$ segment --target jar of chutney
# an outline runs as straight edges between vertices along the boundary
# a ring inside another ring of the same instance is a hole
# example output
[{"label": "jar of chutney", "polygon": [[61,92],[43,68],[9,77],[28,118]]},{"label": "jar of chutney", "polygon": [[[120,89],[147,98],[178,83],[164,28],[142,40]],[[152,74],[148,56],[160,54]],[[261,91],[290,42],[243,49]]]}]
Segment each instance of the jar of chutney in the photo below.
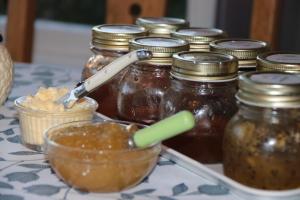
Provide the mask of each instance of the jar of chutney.
[{"label": "jar of chutney", "polygon": [[300,73],[300,54],[288,52],[269,52],[258,55],[257,60],[257,71],[280,71],[294,73]]},{"label": "jar of chutney", "polygon": [[239,90],[236,96],[239,103],[239,110],[227,125],[224,137],[223,150],[224,153],[223,160],[224,171],[225,175],[245,185],[252,187],[261,189],[276,190],[295,189],[300,187],[300,83],[300,76],[296,74],[270,71],[268,72],[250,72],[241,74],[239,78]]},{"label": "jar of chutney", "polygon": [[[144,36],[148,34],[145,28],[135,25],[124,25],[103,24],[105,25],[96,26],[92,28],[92,33],[91,50],[93,54],[86,63],[82,73],[82,79],[83,81],[91,76],[115,59],[129,52],[129,40],[139,36]],[[126,69],[125,69],[119,73],[112,79],[107,82],[88,95],[94,99],[98,102],[99,106],[97,111],[111,118],[116,118],[117,114],[117,98],[118,88],[119,82]]]},{"label": "jar of chutney", "polygon": [[133,121],[145,124],[151,124],[159,120],[160,105],[162,96],[169,87],[170,83],[169,74],[172,63],[172,55],[177,52],[188,50],[189,47],[187,42],[183,40],[163,37],[140,37],[131,41],[130,46],[130,50],[145,49],[152,51],[152,59],[145,61],[139,61],[131,65],[128,71],[124,75],[120,83],[118,98],[118,118],[128,121]]},{"label": "jar of chutney", "polygon": [[262,41],[255,40],[249,39],[219,39],[221,40],[216,40],[211,42],[210,45],[210,51],[214,52],[223,53],[235,56],[238,58],[239,68],[239,72],[251,71],[255,71],[256,69],[256,57],[261,53],[268,51],[269,47],[267,43]]},{"label": "jar of chutney", "polygon": [[190,46],[190,51],[210,51],[209,43],[212,41],[224,38],[226,37],[226,35],[224,31],[219,29],[211,28],[203,28],[192,27],[188,28],[180,28],[173,32],[171,32],[171,37],[176,38],[183,39],[189,42]]},{"label": "jar of chutney", "polygon": [[165,92],[161,104],[161,119],[171,115],[181,110],[189,110],[195,115],[196,121],[196,126],[191,130],[165,141],[164,144],[194,159],[203,163],[218,163],[222,161],[222,143],[224,130],[227,123],[236,112],[237,108],[234,96],[236,92],[237,85],[238,61],[234,56],[216,53],[191,51],[192,52],[181,52],[174,55],[173,60],[173,65],[171,71],[171,83],[169,89]]},{"label": "jar of chutney", "polygon": [[137,18],[136,23],[136,24],[145,27],[149,32],[149,36],[168,37],[170,37],[170,33],[180,28],[184,28],[189,26],[189,24],[186,20],[178,18],[162,17],[141,17],[143,18]]}]

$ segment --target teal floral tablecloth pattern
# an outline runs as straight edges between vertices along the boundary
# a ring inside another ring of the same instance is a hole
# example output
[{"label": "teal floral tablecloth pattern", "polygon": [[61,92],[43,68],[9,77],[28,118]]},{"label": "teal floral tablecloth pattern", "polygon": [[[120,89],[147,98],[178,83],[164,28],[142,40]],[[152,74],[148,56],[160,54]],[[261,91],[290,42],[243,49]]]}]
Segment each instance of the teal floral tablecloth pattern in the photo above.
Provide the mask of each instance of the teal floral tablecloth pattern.
[{"label": "teal floral tablecloth pattern", "polygon": [[219,185],[213,183],[177,165],[173,162],[164,158],[160,159],[151,175],[140,184],[132,189],[116,193],[108,193],[104,194],[98,193],[91,193],[74,189],[70,187],[56,177],[49,165],[43,154],[30,150],[20,144],[20,135],[19,122],[14,107],[13,102],[17,97],[34,93],[40,86],[62,86],[73,87],[80,78],[81,69],[77,68],[41,65],[15,64],[15,75],[14,86],[10,95],[5,104],[0,109],[0,200],[80,200],[84,199],[88,200],[111,199],[127,200],[136,199],[181,200],[201,199],[210,200],[232,200],[236,199],[227,189]]}]

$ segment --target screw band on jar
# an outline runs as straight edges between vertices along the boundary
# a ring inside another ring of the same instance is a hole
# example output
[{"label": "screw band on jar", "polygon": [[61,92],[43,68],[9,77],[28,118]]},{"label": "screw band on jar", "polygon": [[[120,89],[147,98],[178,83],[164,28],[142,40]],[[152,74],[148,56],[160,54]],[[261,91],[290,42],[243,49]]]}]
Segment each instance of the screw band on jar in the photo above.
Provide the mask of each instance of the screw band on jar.
[{"label": "screw band on jar", "polygon": [[174,32],[171,33],[171,37],[176,38],[182,39],[188,41],[190,44],[190,50],[196,50],[194,51],[200,50],[209,51],[209,44],[210,42],[215,40],[224,38],[226,35],[224,31],[219,29],[211,28],[203,28],[192,27],[188,28],[183,28],[179,29]]},{"label": "screw band on jar", "polygon": [[275,108],[300,108],[300,75],[282,72],[269,71],[271,72],[251,72],[245,73],[239,76],[239,90],[236,96],[237,100],[243,103],[250,105],[262,107]]},{"label": "screw band on jar", "polygon": [[171,76],[175,77],[179,79],[183,79],[193,81],[218,82],[225,82],[234,80],[237,78],[238,64],[237,58],[233,56],[224,54],[207,52],[197,51],[190,52],[180,52],[173,55],[173,63],[171,71]]},{"label": "screw band on jar", "polygon": [[179,39],[162,37],[140,37],[133,39],[130,43],[130,47],[129,45],[130,50],[145,49],[149,50],[153,53],[152,59],[145,61],[139,61],[142,62],[151,63],[171,65],[172,61],[172,56],[173,54],[181,51],[185,51],[189,50],[189,46],[187,42],[183,40]]},{"label": "screw band on jar", "polygon": [[136,24],[145,27],[148,31],[149,29],[149,34],[153,36],[170,36],[170,33],[180,28],[188,27],[189,23],[186,20],[177,18],[172,18],[164,17],[160,18],[150,17],[142,17],[144,18],[139,18],[136,20]]},{"label": "screw band on jar", "polygon": [[235,56],[238,58],[239,64],[239,68],[240,70],[244,68],[256,68],[256,57],[261,53],[265,52],[269,49],[269,45],[265,42],[256,40],[246,39],[220,39],[222,40],[217,40],[210,43],[210,51],[214,52],[223,53]]},{"label": "screw band on jar", "polygon": [[257,70],[260,71],[282,71],[292,73],[300,73],[300,54],[288,52],[267,52],[269,53],[265,53],[258,55],[257,60]]},{"label": "screw band on jar", "polygon": [[148,31],[143,27],[135,25],[125,24],[104,24],[102,25],[96,26],[92,28],[92,45],[97,47],[98,46],[102,48],[109,49],[124,51],[128,51],[128,49],[129,41],[135,37],[146,36],[148,35]]}]

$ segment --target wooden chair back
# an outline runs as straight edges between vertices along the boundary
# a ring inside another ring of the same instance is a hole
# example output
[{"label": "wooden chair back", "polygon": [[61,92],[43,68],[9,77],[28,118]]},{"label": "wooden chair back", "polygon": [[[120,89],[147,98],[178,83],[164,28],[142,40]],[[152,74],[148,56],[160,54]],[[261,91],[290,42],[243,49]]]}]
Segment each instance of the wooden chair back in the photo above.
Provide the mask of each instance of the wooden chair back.
[{"label": "wooden chair back", "polygon": [[106,3],[107,4],[106,9],[106,23],[125,23],[130,24],[135,22],[136,18],[143,16],[146,17],[161,17],[165,15],[166,9],[167,0],[112,0],[107,0]]},{"label": "wooden chair back", "polygon": [[[32,62],[32,56],[34,32],[34,23],[36,8],[36,0],[8,0],[8,13],[6,37],[6,45],[14,61],[23,62]],[[270,43],[274,51],[278,48],[278,41],[279,19],[282,4],[282,0],[253,0],[253,4],[250,37],[254,39],[262,40]],[[106,6],[106,23],[134,23],[137,17],[148,16],[161,17],[165,15],[167,3],[167,0],[111,0],[107,0]]]},{"label": "wooden chair back", "polygon": [[36,0],[8,0],[8,9],[6,31],[6,42],[5,44],[9,51],[13,60],[20,62],[32,62],[32,53],[34,33],[34,23],[36,7]]},{"label": "wooden chair back", "polygon": [[251,29],[250,36],[251,38],[260,40],[265,41],[270,43],[272,50],[278,50],[278,45],[279,41],[278,36],[279,29],[280,24],[279,23],[281,11],[282,0],[253,0],[252,16],[251,23]]}]

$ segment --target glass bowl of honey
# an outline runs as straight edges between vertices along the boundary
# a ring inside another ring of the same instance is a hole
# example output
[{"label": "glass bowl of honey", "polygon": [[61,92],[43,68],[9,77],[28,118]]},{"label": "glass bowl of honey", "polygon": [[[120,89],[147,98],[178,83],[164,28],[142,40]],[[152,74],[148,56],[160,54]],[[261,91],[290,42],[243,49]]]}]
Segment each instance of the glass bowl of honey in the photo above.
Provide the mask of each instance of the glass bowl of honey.
[{"label": "glass bowl of honey", "polygon": [[93,192],[118,192],[134,186],[141,182],[155,167],[161,148],[160,143],[154,144],[144,148],[140,148],[132,147],[128,144],[133,133],[140,128],[144,128],[140,125],[132,124],[126,122],[114,121],[77,121],[58,125],[49,129],[44,136],[44,151],[49,161],[52,168],[60,179],[61,179],[69,185],[75,188]]}]

